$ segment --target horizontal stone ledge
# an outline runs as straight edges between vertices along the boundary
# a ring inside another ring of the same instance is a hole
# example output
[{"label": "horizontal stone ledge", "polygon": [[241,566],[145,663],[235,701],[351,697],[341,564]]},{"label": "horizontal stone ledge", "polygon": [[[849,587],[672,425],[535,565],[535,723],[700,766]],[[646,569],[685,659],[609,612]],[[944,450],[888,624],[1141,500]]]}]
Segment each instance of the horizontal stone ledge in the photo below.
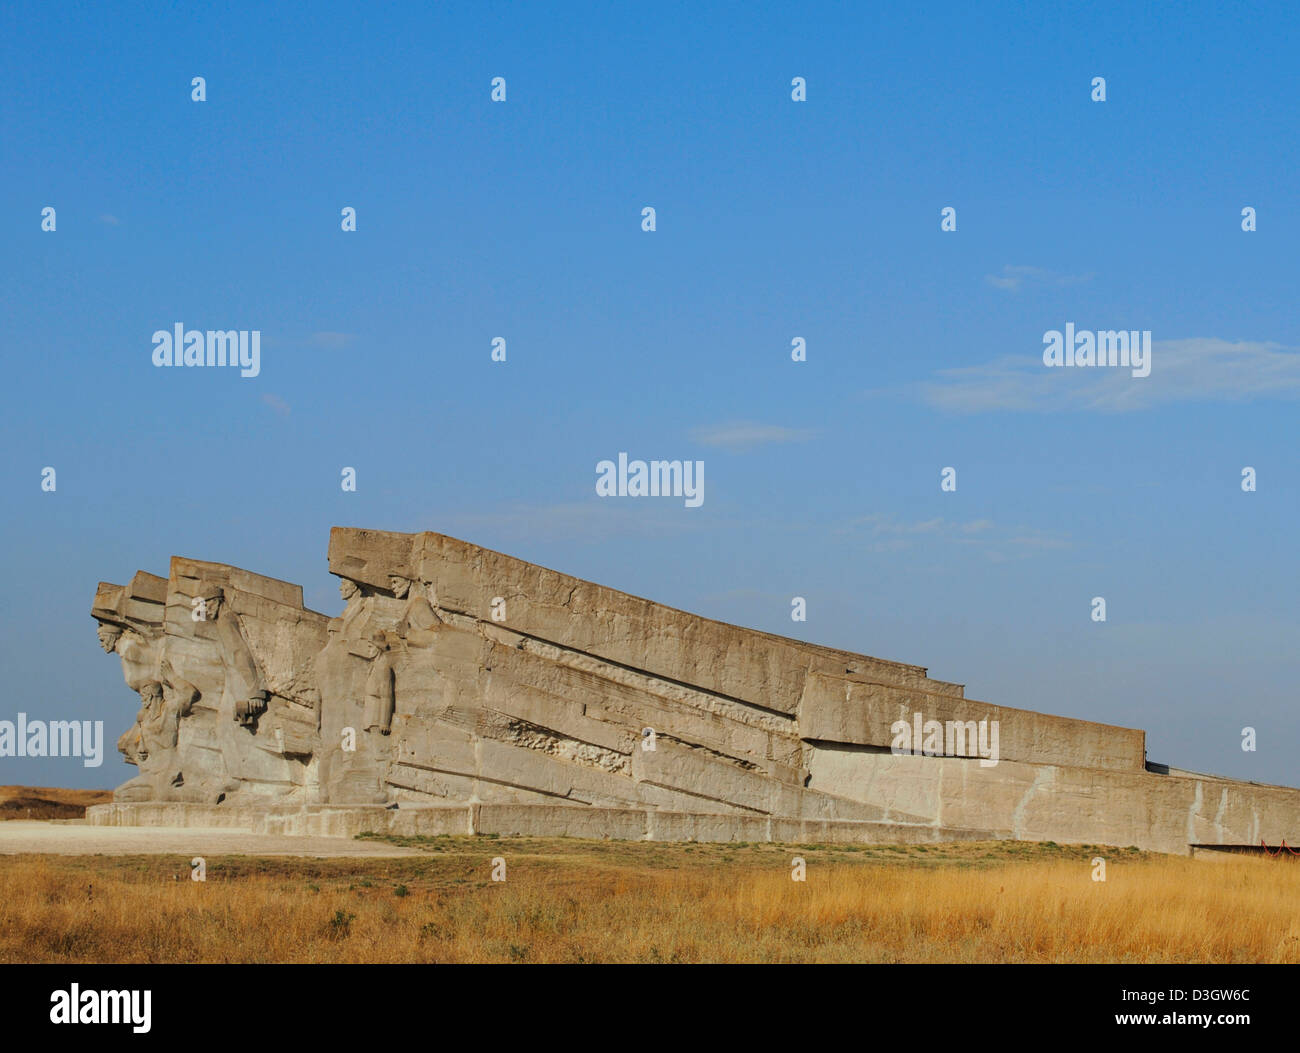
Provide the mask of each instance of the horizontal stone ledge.
[{"label": "horizontal stone ledge", "polygon": [[764,842],[877,844],[1009,839],[1011,832],[880,821],[817,819],[570,805],[478,804],[386,807],[382,805],[339,805],[219,806],[163,802],[120,802],[88,807],[85,821],[88,825],[242,830],[253,833],[351,838],[364,833],[399,836],[482,835],[697,842]]},{"label": "horizontal stone ledge", "polygon": [[[1145,771],[1145,731],[989,704],[975,699],[956,698],[909,686],[882,683],[864,676],[830,674],[814,671],[808,675],[797,712],[800,737],[805,741],[848,747],[893,748],[896,741],[895,728],[901,721],[908,752],[920,755],[926,743],[927,725],[939,725],[939,754],[978,759],[985,744],[981,736],[987,734],[992,759],[1125,771]],[[952,730],[960,731],[960,743],[949,739]]]}]

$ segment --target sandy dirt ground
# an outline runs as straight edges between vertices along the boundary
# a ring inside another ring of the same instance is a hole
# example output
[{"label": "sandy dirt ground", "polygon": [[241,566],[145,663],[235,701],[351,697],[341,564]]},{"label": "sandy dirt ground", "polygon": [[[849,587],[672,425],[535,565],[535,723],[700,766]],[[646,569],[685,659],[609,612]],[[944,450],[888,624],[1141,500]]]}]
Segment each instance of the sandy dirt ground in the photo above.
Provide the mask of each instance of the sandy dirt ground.
[{"label": "sandy dirt ground", "polygon": [[394,857],[426,854],[416,849],[370,841],[357,841],[344,838],[300,837],[260,834],[228,829],[88,826],[78,821],[49,822],[14,820],[0,823],[0,855],[39,853],[63,855],[97,855],[176,854],[190,856],[249,855],[327,858],[336,857]]}]

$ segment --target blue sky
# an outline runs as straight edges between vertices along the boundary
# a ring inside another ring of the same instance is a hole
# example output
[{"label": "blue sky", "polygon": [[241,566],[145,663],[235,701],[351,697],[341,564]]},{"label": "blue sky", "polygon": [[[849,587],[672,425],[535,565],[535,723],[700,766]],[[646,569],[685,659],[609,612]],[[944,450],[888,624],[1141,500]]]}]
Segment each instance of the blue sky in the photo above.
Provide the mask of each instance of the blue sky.
[{"label": "blue sky", "polygon": [[[1285,3],[1224,12],[1219,5],[707,4],[520,4],[202,5],[190,10],[11,2],[0,16],[0,297],[5,323],[3,660],[9,696],[0,714],[104,720],[110,748],[139,705],[96,644],[89,608],[96,582],[165,569],[172,553],[228,562],[303,584],[309,604],[333,614],[341,606],[324,558],[331,524],[440,531],[711,617],[920,665],[987,701],[1147,729],[1151,759],[1266,782],[1299,783],[1296,398],[1300,393],[1295,248],[1300,231],[1299,22]],[[1072,321],[1079,329],[1150,329],[1155,347],[1150,378],[1042,366],[1042,334]],[[261,374],[153,367],[151,335],[174,326],[262,331]],[[596,497],[595,464],[618,455],[704,460],[706,501]],[[75,761],[0,760],[0,783],[114,786],[132,773],[114,753],[95,771]],[[942,467],[958,468],[957,492],[940,492]],[[1090,621],[1091,597],[1107,598],[1107,623]],[[789,620],[794,595],[808,599],[807,623]],[[357,468],[358,492],[340,490],[341,467]],[[1240,750],[1245,725],[1258,729],[1258,752]],[[957,208],[957,232],[939,230],[943,207]],[[507,338],[507,362],[489,360],[493,337]],[[1258,492],[1240,490],[1245,465],[1258,470]],[[494,76],[506,78],[507,102],[489,101]],[[357,231],[340,231],[342,207],[357,209]],[[57,468],[57,492],[39,489],[45,465]],[[207,101],[190,101],[193,76],[206,77]],[[790,361],[793,337],[807,339],[807,362]],[[1106,77],[1107,101],[1090,100],[1092,77]],[[790,100],[794,76],[807,78],[807,102]],[[40,230],[43,207],[57,208],[57,231]],[[1257,209],[1258,231],[1241,231],[1244,206]],[[641,231],[642,207],[656,208],[657,230]]]}]

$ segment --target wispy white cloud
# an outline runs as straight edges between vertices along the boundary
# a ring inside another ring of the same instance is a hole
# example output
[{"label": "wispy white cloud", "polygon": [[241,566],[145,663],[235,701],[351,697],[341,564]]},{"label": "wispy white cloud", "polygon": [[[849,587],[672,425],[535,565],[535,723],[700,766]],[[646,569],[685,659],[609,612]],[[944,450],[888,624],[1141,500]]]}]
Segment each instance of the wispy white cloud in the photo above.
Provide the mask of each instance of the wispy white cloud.
[{"label": "wispy white cloud", "polygon": [[120,226],[122,221],[117,217],[113,215],[105,213],[98,217],[100,222],[106,225],[115,226]]},{"label": "wispy white cloud", "polygon": [[1153,342],[1150,376],[1133,378],[1129,369],[1105,367],[1051,368],[1044,365],[1040,356],[1005,356],[980,365],[939,371],[932,380],[919,384],[916,394],[928,404],[944,411],[971,413],[1006,410],[1036,412],[1083,410],[1117,413],[1182,402],[1209,401],[1243,402],[1263,398],[1293,399],[1300,395],[1300,351],[1274,343],[1195,338]]},{"label": "wispy white cloud", "polygon": [[928,545],[968,545],[992,561],[1001,562],[1047,550],[1064,550],[1074,547],[1069,535],[1022,526],[1004,527],[988,519],[956,521],[938,517],[915,521],[900,520],[886,514],[872,514],[851,521],[838,529],[837,533],[860,536],[868,550],[880,553],[896,553]]},{"label": "wispy white cloud", "polygon": [[766,444],[805,441],[813,437],[814,432],[775,425],[766,425],[744,421],[728,423],[711,427],[693,429],[691,433],[693,439],[705,445],[721,447],[738,452]]},{"label": "wispy white cloud", "polygon": [[1092,275],[1070,275],[1057,273],[1044,268],[1029,266],[1005,265],[998,274],[986,274],[986,282],[996,288],[1010,292],[1018,292],[1026,286],[1060,288],[1085,283],[1092,279]]},{"label": "wispy white cloud", "polygon": [[960,526],[960,524],[946,524],[944,519],[940,517],[914,522],[903,522],[882,514],[872,514],[853,521],[853,525],[863,528],[874,536],[889,535],[905,535],[934,534],[940,532],[946,525],[950,527]]},{"label": "wispy white cloud", "polygon": [[291,412],[291,408],[288,403],[277,395],[270,393],[265,393],[261,395],[261,401],[281,416],[288,416]]}]

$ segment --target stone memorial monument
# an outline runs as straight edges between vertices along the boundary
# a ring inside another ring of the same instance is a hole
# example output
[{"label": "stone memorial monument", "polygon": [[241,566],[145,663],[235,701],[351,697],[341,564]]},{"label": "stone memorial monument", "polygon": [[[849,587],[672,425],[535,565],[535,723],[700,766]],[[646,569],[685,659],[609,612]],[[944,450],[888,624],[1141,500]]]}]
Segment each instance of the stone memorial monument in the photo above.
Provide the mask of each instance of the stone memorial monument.
[{"label": "stone memorial monument", "polygon": [[102,648],[120,657],[126,685],[139,696],[138,713],[118,748],[139,773],[88,814],[90,823],[225,826],[285,834],[486,833],[687,840],[887,842],[1003,838],[1120,845],[1182,854],[1200,844],[1300,843],[1300,792],[1147,764],[1144,732],[988,704],[966,698],[961,685],[931,679],[924,669],[711,621],[435,533],[405,534],[335,527],[327,556],[347,606],[333,619],[304,607],[301,587],[226,565],[173,557],[167,579],[140,571],[124,586],[100,583],[92,608]]}]

